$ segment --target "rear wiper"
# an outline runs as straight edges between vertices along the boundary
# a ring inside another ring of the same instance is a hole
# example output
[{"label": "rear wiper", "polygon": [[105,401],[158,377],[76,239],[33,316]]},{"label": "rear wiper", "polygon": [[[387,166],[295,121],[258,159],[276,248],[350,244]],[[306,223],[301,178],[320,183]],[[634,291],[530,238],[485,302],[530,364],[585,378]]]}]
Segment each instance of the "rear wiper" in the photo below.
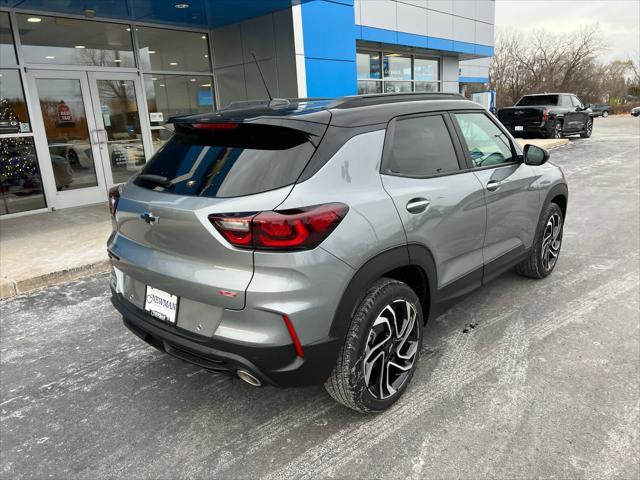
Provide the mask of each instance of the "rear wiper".
[{"label": "rear wiper", "polygon": [[150,182],[165,188],[171,188],[174,186],[173,182],[166,177],[158,175],[150,174],[140,174],[137,179]]}]

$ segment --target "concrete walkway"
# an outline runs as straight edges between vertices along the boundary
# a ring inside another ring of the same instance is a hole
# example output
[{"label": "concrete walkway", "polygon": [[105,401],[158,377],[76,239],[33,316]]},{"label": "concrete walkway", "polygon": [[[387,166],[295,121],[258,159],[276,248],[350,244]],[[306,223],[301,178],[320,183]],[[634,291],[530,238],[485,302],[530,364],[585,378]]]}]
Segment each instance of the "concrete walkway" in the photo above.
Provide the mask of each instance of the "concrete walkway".
[{"label": "concrete walkway", "polygon": [[106,203],[8,219],[0,220],[0,298],[7,298],[24,292],[108,269],[108,260],[106,250],[106,242],[111,231],[111,221]]},{"label": "concrete walkway", "polygon": [[[106,271],[109,267],[106,249],[106,242],[111,230],[111,222],[106,203],[8,219],[0,220],[0,298],[8,298],[35,289],[69,280],[101,271]],[[531,140],[518,140],[521,144],[532,143],[547,149],[551,149],[569,143],[567,139],[535,139]]]}]

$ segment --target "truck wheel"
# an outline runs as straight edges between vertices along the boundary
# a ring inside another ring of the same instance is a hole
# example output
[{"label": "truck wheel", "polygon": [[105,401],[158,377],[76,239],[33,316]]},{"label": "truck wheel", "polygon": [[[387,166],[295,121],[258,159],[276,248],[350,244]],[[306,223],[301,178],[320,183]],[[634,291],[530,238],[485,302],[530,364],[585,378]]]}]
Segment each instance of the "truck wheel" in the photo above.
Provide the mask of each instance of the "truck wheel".
[{"label": "truck wheel", "polygon": [[593,119],[589,118],[585,127],[585,129],[580,135],[581,138],[590,138],[593,128]]},{"label": "truck wheel", "polygon": [[563,134],[562,130],[563,126],[562,122],[558,120],[554,122],[551,132],[549,134],[549,138],[552,138],[557,139],[562,138]]},{"label": "truck wheel", "polygon": [[603,111],[602,116],[603,117],[605,118],[609,116],[609,115],[608,111]]},{"label": "truck wheel", "polygon": [[529,257],[516,266],[517,273],[524,276],[537,279],[542,279],[549,275],[553,270],[557,262],[560,252],[562,242],[563,224],[563,216],[562,211],[556,203],[550,203],[541,216],[538,225],[536,238],[534,240]]},{"label": "truck wheel", "polygon": [[342,349],[339,354],[336,366],[325,384],[326,391],[338,402],[358,412],[369,413],[384,411],[400,398],[406,389],[414,373],[422,344],[424,320],[420,302],[414,291],[406,283],[386,278],[381,278],[370,286],[365,296],[355,311]]}]

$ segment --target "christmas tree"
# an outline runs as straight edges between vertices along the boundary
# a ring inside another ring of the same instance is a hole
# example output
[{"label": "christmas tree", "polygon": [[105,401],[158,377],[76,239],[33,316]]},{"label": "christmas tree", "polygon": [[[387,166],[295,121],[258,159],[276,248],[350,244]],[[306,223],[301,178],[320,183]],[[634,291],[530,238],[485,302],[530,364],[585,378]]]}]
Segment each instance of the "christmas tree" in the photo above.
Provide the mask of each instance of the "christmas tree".
[{"label": "christmas tree", "polygon": [[[37,173],[37,169],[35,161],[32,140],[30,137],[24,138],[5,138],[0,140],[0,181],[2,184],[6,183],[15,184],[21,180]],[[0,120],[3,121],[19,120],[9,99],[5,98],[0,98]]]}]

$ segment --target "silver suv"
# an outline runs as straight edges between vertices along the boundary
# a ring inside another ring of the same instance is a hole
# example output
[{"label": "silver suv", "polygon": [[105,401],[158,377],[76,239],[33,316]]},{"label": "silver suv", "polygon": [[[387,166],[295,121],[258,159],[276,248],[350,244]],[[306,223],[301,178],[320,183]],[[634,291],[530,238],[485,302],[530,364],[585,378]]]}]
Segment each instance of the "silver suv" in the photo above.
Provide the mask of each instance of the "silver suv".
[{"label": "silver suv", "polygon": [[210,371],[228,372],[257,387],[264,384],[286,387],[324,383],[331,397],[360,412],[381,412],[395,402],[407,388],[419,359],[425,322],[441,313],[453,301],[514,266],[524,275],[542,279],[553,270],[559,254],[569,191],[560,168],[547,163],[548,152],[529,144],[522,149],[494,117],[479,106],[455,94],[393,94],[325,100],[301,99],[236,104],[214,113],[173,119],[174,135],[134,178],[109,193],[114,230],[107,244],[113,267],[113,304],[123,314],[125,326],[152,346]]}]

